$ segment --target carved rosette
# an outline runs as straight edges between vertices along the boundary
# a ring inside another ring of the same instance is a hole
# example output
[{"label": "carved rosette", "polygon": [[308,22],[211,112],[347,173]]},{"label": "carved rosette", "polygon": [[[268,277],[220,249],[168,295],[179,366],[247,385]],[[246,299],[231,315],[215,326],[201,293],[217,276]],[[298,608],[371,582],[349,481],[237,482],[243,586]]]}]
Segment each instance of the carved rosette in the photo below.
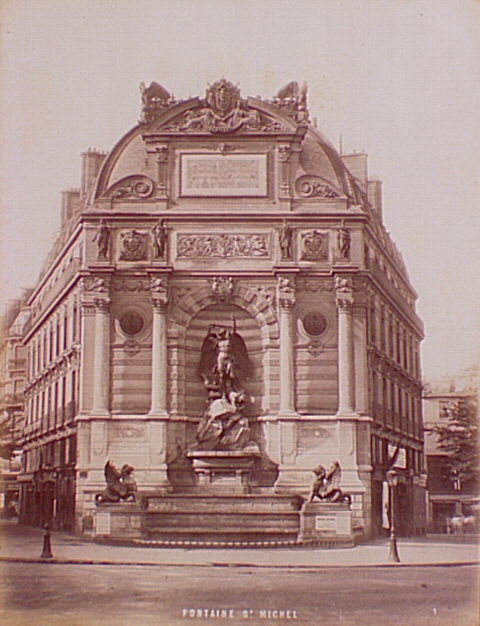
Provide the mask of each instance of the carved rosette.
[{"label": "carved rosette", "polygon": [[294,278],[287,276],[279,276],[277,280],[277,295],[280,311],[289,312],[292,310],[296,300]]}]

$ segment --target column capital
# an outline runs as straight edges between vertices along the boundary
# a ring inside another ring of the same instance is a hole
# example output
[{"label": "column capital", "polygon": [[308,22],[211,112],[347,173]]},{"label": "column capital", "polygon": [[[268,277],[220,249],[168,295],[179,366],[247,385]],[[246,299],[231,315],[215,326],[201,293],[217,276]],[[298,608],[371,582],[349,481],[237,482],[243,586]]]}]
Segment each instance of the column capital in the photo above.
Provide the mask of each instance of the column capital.
[{"label": "column capital", "polygon": [[103,296],[99,297],[94,297],[94,302],[95,312],[108,313],[111,300],[108,296]]},{"label": "column capital", "polygon": [[341,310],[346,310],[351,309],[354,303],[353,278],[348,275],[337,274],[334,278],[334,283],[336,294],[336,305]]},{"label": "column capital", "polygon": [[291,311],[296,301],[296,291],[294,283],[294,279],[292,277],[279,275],[277,278],[277,294],[279,305],[281,311]]},{"label": "column capital", "polygon": [[154,308],[164,311],[168,300],[168,296],[167,279],[163,274],[162,276],[156,275],[150,275],[150,285],[151,301]]}]

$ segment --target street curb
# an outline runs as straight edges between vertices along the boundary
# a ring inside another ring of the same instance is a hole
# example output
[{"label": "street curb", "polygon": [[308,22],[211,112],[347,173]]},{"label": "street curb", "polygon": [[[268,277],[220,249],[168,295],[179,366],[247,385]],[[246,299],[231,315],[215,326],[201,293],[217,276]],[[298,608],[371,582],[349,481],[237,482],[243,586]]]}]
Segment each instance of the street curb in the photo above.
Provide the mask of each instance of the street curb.
[{"label": "street curb", "polygon": [[200,563],[188,562],[179,563],[171,562],[118,561],[50,558],[4,557],[0,556],[0,562],[49,564],[64,565],[87,565],[110,566],[163,567],[226,567],[272,569],[319,570],[324,569],[339,569],[354,568],[358,569],[373,568],[402,568],[425,567],[445,567],[476,566],[480,565],[480,561],[431,562],[409,563],[383,563],[361,564],[313,564],[309,565],[281,564],[270,564],[223,562],[204,562]]}]

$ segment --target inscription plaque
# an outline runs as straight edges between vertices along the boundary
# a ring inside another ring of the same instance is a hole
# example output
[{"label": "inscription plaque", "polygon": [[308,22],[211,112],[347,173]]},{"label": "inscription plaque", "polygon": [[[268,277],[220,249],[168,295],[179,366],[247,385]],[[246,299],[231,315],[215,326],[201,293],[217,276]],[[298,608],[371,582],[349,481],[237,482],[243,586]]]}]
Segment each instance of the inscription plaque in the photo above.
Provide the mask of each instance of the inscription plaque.
[{"label": "inscription plaque", "polygon": [[336,531],[337,525],[336,519],[336,515],[316,515],[315,518],[315,530],[320,531]]},{"label": "inscription plaque", "polygon": [[248,154],[226,155],[222,156],[202,154],[182,154],[181,159],[181,196],[267,196],[267,181],[266,154]]}]

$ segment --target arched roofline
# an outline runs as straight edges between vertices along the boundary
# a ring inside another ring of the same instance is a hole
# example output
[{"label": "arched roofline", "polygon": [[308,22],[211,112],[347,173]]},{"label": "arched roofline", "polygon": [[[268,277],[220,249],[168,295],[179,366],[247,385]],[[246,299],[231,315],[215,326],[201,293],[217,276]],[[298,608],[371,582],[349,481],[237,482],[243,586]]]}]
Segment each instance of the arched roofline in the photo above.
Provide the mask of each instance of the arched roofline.
[{"label": "arched roofline", "polygon": [[[123,135],[108,154],[101,167],[92,196],[93,201],[102,196],[111,184],[110,177],[113,170],[121,155],[132,140],[145,133],[160,132],[163,127],[180,115],[187,111],[206,106],[205,100],[198,97],[194,97],[170,106],[151,122],[147,124],[139,123]],[[318,141],[330,161],[343,190],[348,197],[352,195],[351,185],[349,179],[351,175],[339,153],[327,137],[316,128],[308,124],[307,133]],[[287,133],[295,133],[299,128],[300,124],[291,117],[272,104],[258,98],[248,97],[242,101],[249,107],[256,110],[282,124]],[[216,138],[222,137],[229,138],[236,135],[228,133],[224,135],[211,135]],[[265,137],[274,137],[276,133],[265,133]]]}]

